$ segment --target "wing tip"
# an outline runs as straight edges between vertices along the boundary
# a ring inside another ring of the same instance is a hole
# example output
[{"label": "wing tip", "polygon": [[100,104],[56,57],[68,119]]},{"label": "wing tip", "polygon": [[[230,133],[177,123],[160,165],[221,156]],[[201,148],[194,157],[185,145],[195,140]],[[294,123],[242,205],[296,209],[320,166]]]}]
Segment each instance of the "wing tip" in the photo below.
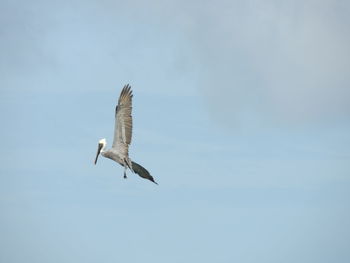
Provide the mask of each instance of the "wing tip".
[{"label": "wing tip", "polygon": [[131,99],[133,96],[131,86],[129,84],[125,84],[123,88],[120,95],[120,98],[127,96],[129,96]]},{"label": "wing tip", "polygon": [[150,178],[146,178],[148,179],[155,184],[158,185],[158,184],[150,174]]}]

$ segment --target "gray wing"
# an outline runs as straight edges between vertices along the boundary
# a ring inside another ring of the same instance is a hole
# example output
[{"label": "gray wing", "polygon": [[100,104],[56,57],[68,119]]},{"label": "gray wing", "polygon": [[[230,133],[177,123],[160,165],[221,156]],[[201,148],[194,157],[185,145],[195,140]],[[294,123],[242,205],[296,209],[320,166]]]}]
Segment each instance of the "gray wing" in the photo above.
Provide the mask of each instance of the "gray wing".
[{"label": "gray wing", "polygon": [[122,90],[120,95],[116,109],[115,120],[115,125],[114,138],[112,148],[116,149],[122,156],[127,157],[128,155],[128,146],[130,145],[132,136],[132,114],[131,116],[132,108],[132,97],[133,97],[130,85],[125,85]]}]

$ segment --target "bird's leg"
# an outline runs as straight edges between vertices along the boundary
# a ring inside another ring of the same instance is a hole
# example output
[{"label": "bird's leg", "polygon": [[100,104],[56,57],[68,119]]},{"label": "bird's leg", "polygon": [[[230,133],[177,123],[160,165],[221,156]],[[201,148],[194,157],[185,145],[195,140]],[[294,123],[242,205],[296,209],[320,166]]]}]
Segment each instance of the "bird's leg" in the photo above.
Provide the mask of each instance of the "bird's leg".
[{"label": "bird's leg", "polygon": [[124,179],[127,179],[126,172],[127,168],[125,163],[124,165]]}]

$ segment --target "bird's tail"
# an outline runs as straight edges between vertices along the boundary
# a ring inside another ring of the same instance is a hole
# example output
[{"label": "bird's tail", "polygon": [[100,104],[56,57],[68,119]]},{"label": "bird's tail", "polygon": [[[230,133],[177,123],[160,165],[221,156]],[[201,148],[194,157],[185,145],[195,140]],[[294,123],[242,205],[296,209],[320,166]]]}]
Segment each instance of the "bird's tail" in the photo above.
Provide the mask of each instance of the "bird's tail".
[{"label": "bird's tail", "polygon": [[156,184],[158,184],[158,183],[154,181],[154,179],[146,169],[140,165],[132,161],[131,164],[132,162],[132,170],[136,173],[141,177],[149,180]]}]

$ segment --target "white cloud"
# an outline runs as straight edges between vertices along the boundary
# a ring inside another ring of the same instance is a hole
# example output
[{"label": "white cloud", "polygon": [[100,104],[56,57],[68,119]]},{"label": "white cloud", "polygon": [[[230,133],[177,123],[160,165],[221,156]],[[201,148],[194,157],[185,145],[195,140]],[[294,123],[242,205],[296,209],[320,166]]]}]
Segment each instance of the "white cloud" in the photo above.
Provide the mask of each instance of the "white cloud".
[{"label": "white cloud", "polygon": [[341,115],[349,116],[350,110],[348,102],[350,98],[350,36],[348,32],[350,20],[341,15],[345,8],[349,9],[350,5],[332,1],[314,2],[294,1],[281,3],[277,1],[251,1],[243,6],[233,3],[222,4],[219,8],[210,10],[206,25],[199,34],[199,38],[203,41],[199,55],[204,61],[202,66],[206,76],[203,80],[203,91],[207,96],[210,109],[214,116],[221,115],[222,122],[234,124],[239,118],[246,119],[255,114],[265,121],[269,119],[291,121],[317,121]]},{"label": "white cloud", "polygon": [[185,54],[188,49],[178,32],[169,31],[159,23],[152,20],[152,14],[148,14],[147,10],[139,10],[136,3],[123,4],[118,2],[78,1],[74,3],[70,1],[64,2],[57,5],[43,1],[35,1],[30,3],[6,3],[1,10],[2,31],[0,71],[6,77],[1,80],[3,90],[21,90],[25,89],[38,90],[44,89],[77,91],[94,90],[109,91],[128,83],[150,93],[161,93],[171,95],[188,94],[193,96],[195,88],[193,75],[195,68]]},{"label": "white cloud", "polygon": [[346,1],[253,1],[234,1],[205,2],[153,1],[146,4],[138,0],[125,3],[112,1],[63,3],[54,6],[45,2],[15,4],[5,4],[2,9],[2,39],[0,46],[2,50],[0,69],[5,77],[1,80],[3,88],[61,89],[96,90],[109,90],[128,81],[147,92],[174,95],[195,95],[198,90],[207,101],[209,112],[227,126],[239,123],[263,123],[268,120],[311,121],[349,115],[350,53],[349,19],[347,15],[350,7]]}]

